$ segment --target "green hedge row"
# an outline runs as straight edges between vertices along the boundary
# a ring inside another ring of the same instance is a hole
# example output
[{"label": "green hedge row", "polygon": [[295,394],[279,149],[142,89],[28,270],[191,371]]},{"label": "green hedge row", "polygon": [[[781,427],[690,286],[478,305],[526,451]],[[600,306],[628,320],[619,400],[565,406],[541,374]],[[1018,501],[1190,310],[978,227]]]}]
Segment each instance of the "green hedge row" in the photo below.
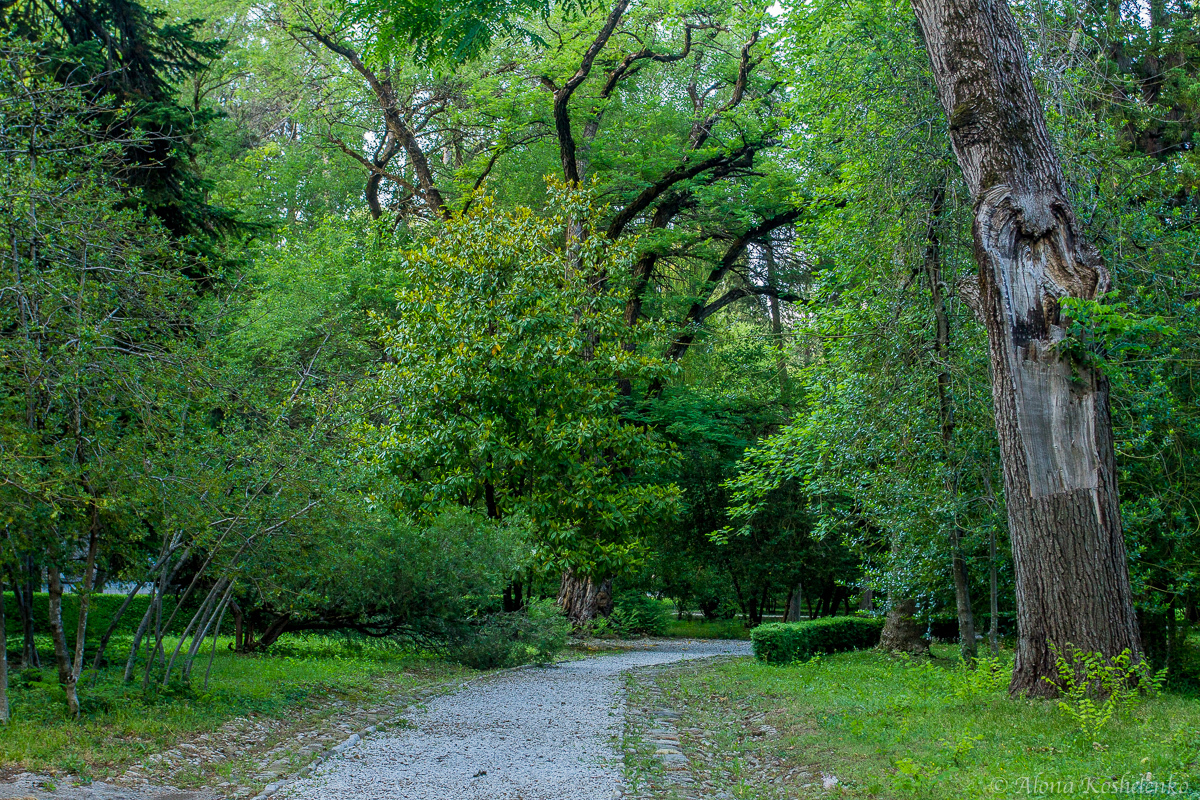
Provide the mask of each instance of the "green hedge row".
[{"label": "green hedge row", "polygon": [[883,618],[853,617],[827,617],[791,623],[767,623],[754,628],[750,633],[755,657],[767,663],[786,663],[805,660],[817,654],[869,648],[878,644],[883,626]]},{"label": "green hedge row", "polygon": [[[88,643],[98,641],[125,599],[125,595],[100,594],[92,596],[88,618]],[[139,595],[134,598],[122,616],[116,631],[117,635],[134,633],[149,603],[149,595]],[[78,619],[79,595],[64,594],[62,602],[62,617],[68,639],[73,645]],[[39,635],[49,635],[48,611],[49,607],[48,593],[35,593],[33,597],[33,609],[35,633]],[[4,608],[7,634],[10,639],[22,635],[21,623],[15,596],[12,592],[4,592]],[[167,597],[164,603],[165,619],[174,607],[174,599]],[[181,627],[187,624],[186,615],[180,613],[172,627]]]}]

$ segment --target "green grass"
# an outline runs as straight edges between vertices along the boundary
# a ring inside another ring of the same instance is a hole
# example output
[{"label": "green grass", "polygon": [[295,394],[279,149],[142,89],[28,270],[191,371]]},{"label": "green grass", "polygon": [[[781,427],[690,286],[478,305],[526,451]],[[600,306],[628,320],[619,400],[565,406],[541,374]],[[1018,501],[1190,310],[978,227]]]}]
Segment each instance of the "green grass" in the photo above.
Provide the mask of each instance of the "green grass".
[{"label": "green grass", "polygon": [[[102,671],[94,688],[89,672],[79,681],[83,718],[77,722],[66,717],[65,697],[52,666],[37,672],[11,674],[12,722],[0,731],[0,771],[65,771],[91,780],[115,775],[147,755],[164,750],[191,735],[214,729],[229,719],[251,713],[278,716],[325,697],[359,700],[378,694],[383,684],[390,691],[402,692],[445,681],[468,670],[407,649],[395,643],[327,636],[291,636],[281,639],[266,655],[241,655],[230,652],[225,636],[219,643],[207,692],[202,687],[209,648],[196,660],[190,687],[174,682],[166,688],[141,689],[141,672],[130,686],[119,682],[130,639],[115,637],[109,649],[113,664]],[[44,664],[53,664],[48,639],[39,638]],[[19,638],[9,639],[10,653],[19,652]]]},{"label": "green grass", "polygon": [[749,633],[742,621],[738,619],[726,620],[682,620],[672,619],[667,626],[666,636],[672,638],[721,639],[749,639]]},{"label": "green grass", "polygon": [[[1200,703],[1195,696],[1169,693],[1139,700],[1120,720],[1110,722],[1097,736],[1084,738],[1053,701],[1008,698],[1004,673],[995,680],[969,673],[949,659],[906,659],[870,651],[824,656],[802,664],[775,667],[746,658],[702,668],[688,665],[678,669],[678,680],[660,680],[660,685],[684,716],[681,726],[705,731],[686,744],[698,752],[692,763],[710,763],[706,777],[739,798],[774,798],[823,795],[823,776],[835,776],[844,796],[882,798],[961,798],[1100,793],[1105,781],[1118,781],[1107,792],[1122,788],[1150,774],[1155,781],[1175,780],[1177,788],[1186,782],[1200,798]],[[944,657],[953,652],[948,647],[935,650]]]}]

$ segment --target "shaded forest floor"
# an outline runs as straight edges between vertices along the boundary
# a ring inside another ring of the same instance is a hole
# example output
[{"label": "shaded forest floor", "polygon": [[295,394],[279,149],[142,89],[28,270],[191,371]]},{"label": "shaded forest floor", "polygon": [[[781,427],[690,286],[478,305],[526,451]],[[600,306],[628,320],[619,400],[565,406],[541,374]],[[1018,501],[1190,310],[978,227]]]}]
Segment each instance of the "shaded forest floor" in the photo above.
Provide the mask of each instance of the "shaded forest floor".
[{"label": "shaded forest floor", "polygon": [[1004,680],[966,672],[951,658],[955,648],[935,645],[933,658],[903,658],[870,651],[838,654],[780,668],[746,658],[709,665],[681,664],[631,677],[630,707],[664,707],[675,710],[674,735],[691,775],[681,782],[647,741],[636,716],[631,714],[626,766],[632,797],[659,800],[697,796],[779,800],[798,797],[945,798],[1148,793],[1200,798],[1200,703],[1195,695],[1168,692],[1142,701],[1086,738],[1054,701],[1012,700],[1006,694]]}]

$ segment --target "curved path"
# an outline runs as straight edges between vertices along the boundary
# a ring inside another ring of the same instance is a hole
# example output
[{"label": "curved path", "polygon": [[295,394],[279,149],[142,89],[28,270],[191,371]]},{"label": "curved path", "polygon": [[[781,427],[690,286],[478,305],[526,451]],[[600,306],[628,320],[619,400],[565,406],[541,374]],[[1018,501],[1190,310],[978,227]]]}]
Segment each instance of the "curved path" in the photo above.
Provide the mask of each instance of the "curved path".
[{"label": "curved path", "polygon": [[619,795],[621,767],[617,745],[624,716],[623,672],[639,667],[686,659],[725,655],[749,655],[747,641],[660,641],[647,649],[589,658],[546,668],[528,668],[479,679],[457,693],[437,698],[407,718],[412,726],[373,734],[354,748],[326,762],[309,777],[289,783],[272,800],[562,800],[609,800]]}]

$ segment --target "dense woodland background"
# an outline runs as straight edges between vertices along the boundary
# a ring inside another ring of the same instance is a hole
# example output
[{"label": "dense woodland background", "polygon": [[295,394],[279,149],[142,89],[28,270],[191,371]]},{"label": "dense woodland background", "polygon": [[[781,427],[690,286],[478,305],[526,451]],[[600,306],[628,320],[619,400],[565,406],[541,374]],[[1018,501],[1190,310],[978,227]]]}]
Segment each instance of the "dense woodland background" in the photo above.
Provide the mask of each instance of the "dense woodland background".
[{"label": "dense woodland background", "polygon": [[[434,643],[460,642],[540,597],[556,599],[574,622],[594,626],[650,591],[709,617],[817,616],[908,604],[924,633],[957,639],[956,603],[968,599],[979,630],[996,640],[1013,634],[1012,570],[984,330],[961,295],[976,270],[967,196],[909,2],[858,0],[777,5],[665,0],[552,6],[459,4],[442,16],[401,2],[6,0],[0,4],[0,498],[4,584],[16,591],[23,665],[39,662],[34,636],[45,618],[65,683],[103,659],[102,630],[54,623],[63,576],[84,598],[108,584],[150,587],[151,601],[135,605],[125,678],[170,683],[224,625],[243,652],[270,647],[285,632],[334,629]],[[1113,275],[1113,293],[1070,303],[1071,335],[1061,346],[1111,380],[1121,504],[1139,623],[1147,656],[1186,684],[1185,647],[1200,597],[1200,274],[1200,161],[1200,17],[1186,0],[1012,3],[1079,220]],[[49,616],[33,613],[46,580]]]}]

